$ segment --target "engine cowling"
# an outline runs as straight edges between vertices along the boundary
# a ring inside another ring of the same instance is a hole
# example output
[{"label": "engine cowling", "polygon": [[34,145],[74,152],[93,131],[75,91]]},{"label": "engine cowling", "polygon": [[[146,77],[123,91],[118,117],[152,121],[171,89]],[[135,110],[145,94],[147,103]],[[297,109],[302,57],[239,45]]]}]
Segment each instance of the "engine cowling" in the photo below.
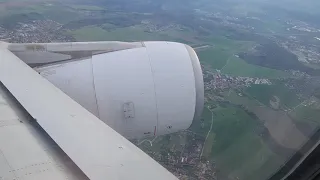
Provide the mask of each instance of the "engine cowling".
[{"label": "engine cowling", "polygon": [[142,47],[135,48],[94,55],[92,57],[71,61],[58,63],[35,68],[39,73],[84,107],[122,135],[130,139],[133,138],[162,135],[175,132],[186,129],[190,126],[193,120],[200,117],[202,112],[204,100],[203,80],[201,67],[197,56],[192,48],[184,44],[169,42],[144,42]]}]

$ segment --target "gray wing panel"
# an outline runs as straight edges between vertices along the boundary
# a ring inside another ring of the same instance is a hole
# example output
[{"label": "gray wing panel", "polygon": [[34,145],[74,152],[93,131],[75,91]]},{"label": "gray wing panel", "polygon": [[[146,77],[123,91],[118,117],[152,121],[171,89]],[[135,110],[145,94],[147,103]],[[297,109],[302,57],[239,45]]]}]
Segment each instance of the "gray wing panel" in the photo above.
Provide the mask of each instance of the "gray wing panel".
[{"label": "gray wing panel", "polygon": [[90,179],[95,180],[115,179],[124,180],[130,179],[137,180],[145,179],[162,180],[176,179],[177,178],[131,143],[74,101],[60,90],[38,74],[9,51],[5,49],[0,49],[0,80],[26,110],[40,125],[60,147]]},{"label": "gray wing panel", "polygon": [[37,123],[30,122],[30,116],[16,103],[14,99],[0,82],[0,180],[22,180],[33,179],[31,180],[39,179],[56,180],[61,179],[78,180],[84,180],[88,179],[83,173],[72,161],[50,138],[43,130],[37,126]]},{"label": "gray wing panel", "polygon": [[6,47],[23,61],[32,67],[44,65],[44,64],[57,62],[75,59],[87,58],[92,57],[92,55],[103,53],[118,51],[128,49],[138,48],[143,46],[141,42],[130,42],[132,43],[127,42],[107,41],[101,41],[97,42],[76,42],[54,43],[47,43],[13,44],[9,44],[3,43],[2,46]]}]

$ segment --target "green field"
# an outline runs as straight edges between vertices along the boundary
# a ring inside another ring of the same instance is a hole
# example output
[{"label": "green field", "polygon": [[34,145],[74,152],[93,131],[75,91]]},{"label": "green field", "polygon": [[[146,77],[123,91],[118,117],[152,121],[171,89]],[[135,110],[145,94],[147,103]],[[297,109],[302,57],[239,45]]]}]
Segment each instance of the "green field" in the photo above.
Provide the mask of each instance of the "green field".
[{"label": "green field", "polygon": [[212,143],[211,152],[211,159],[217,163],[220,172],[230,177],[249,180],[250,179],[265,179],[275,171],[275,168],[279,168],[283,160],[271,151],[263,141],[254,131],[259,125],[258,120],[254,119],[241,109],[234,107],[228,106],[225,108],[219,108],[215,110],[213,131],[214,135],[214,143]]},{"label": "green field", "polygon": [[231,50],[237,49],[239,47],[239,43],[236,43],[238,42],[227,38],[223,36],[208,36],[204,38],[203,37],[202,41],[207,43],[211,44],[216,47],[225,48]]},{"label": "green field", "polygon": [[263,67],[250,64],[241,59],[236,57],[236,53],[246,51],[255,45],[255,42],[245,41],[239,41],[231,40],[227,38],[223,37],[208,37],[205,42],[213,45],[213,48],[198,52],[199,59],[202,63],[209,66],[213,69],[217,69],[222,70],[222,74],[223,73],[234,76],[236,76],[266,78],[274,79],[281,78],[289,77],[290,75],[289,73],[282,71]]},{"label": "green field", "polygon": [[235,57],[231,57],[228,61],[227,64],[222,70],[223,73],[228,74],[234,76],[253,77],[262,78],[266,78],[275,79],[280,78],[289,77],[289,73],[282,71],[253,65],[247,63],[243,60],[234,56]]},{"label": "green field", "polygon": [[318,124],[320,124],[320,108],[318,107],[310,106],[306,106],[302,105],[298,107],[297,107],[293,113],[292,111],[292,114],[293,118],[297,121],[306,122],[310,122]]},{"label": "green field", "polygon": [[235,143],[238,139],[240,137],[245,134],[249,132],[253,132],[254,128],[259,125],[257,120],[251,118],[246,112],[239,108],[235,107],[228,106],[225,108],[217,108],[214,112],[214,121],[213,132],[217,135],[215,136],[216,142],[212,149],[212,153],[216,155],[220,154],[221,153],[227,149],[230,145]]},{"label": "green field", "polygon": [[213,49],[209,49],[202,51],[201,51],[197,53],[199,58],[200,62],[211,67],[213,69],[220,69],[226,64],[227,60],[229,57],[230,56],[229,53],[222,49],[218,48],[211,48]]},{"label": "green field", "polygon": [[215,134],[216,133],[210,132],[207,139],[205,144],[204,145],[203,156],[207,158],[208,159],[209,159],[211,155],[212,149],[215,139]]},{"label": "green field", "polygon": [[204,108],[201,119],[193,121],[193,122],[190,128],[189,128],[190,130],[198,135],[203,136],[201,137],[206,137],[207,134],[210,129],[211,124],[212,120],[212,114],[210,110],[208,108]]},{"label": "green field", "polygon": [[[175,41],[191,45],[192,44],[198,43],[202,43],[202,41],[200,41],[195,38],[195,34],[193,32],[186,28],[182,30],[180,30],[173,28],[172,28],[159,32],[160,35],[166,35],[172,37],[172,40]],[[142,29],[143,31],[143,27],[141,27]]]},{"label": "green field", "polygon": [[243,105],[249,108],[250,109],[254,108],[252,107],[260,106],[261,104],[260,102],[253,98],[246,97],[242,92],[240,97],[239,92],[235,92],[234,90],[229,90],[231,91],[224,92],[223,94],[226,100],[230,101],[231,103],[239,105]]},{"label": "green field", "polygon": [[77,13],[70,10],[71,9],[66,9],[64,8],[58,9],[54,7],[51,8],[47,10],[42,13],[46,18],[56,21],[63,24],[67,23],[71,21],[77,20],[81,18],[81,15]]},{"label": "green field", "polygon": [[[69,7],[53,4],[49,4],[51,5],[40,3],[31,3],[29,4],[21,4],[22,8],[20,6],[8,7],[10,8],[7,7],[5,11],[0,11],[0,18],[5,19],[5,20],[15,22],[15,17],[19,16],[24,17],[22,16],[27,16],[30,14],[38,14],[44,18],[50,19],[58,22],[64,24],[71,21],[80,19],[83,16],[77,12],[72,9],[68,8]],[[20,22],[19,20],[18,18],[18,22]],[[20,20],[23,21],[23,19]],[[1,5],[0,8],[1,10]]]},{"label": "green field", "polygon": [[104,8],[96,6],[90,5],[71,5],[71,7],[78,10],[82,10],[95,11],[104,10]]},{"label": "green field", "polygon": [[67,32],[72,35],[77,41],[101,41],[103,40],[108,41],[106,40],[113,41],[139,41],[158,40],[167,40],[174,39],[169,36],[155,33],[151,33],[143,31],[140,27],[134,27],[136,26],[125,28],[119,28],[108,31],[96,26],[88,26],[72,31]]},{"label": "green field", "polygon": [[[166,135],[162,136],[158,136],[155,140],[154,137],[141,140],[142,141],[144,141],[138,146],[141,148],[145,151],[158,152],[167,152],[171,149],[174,152],[181,152],[186,142],[186,138],[185,134],[179,133],[175,133]],[[152,146],[151,147],[150,141],[151,141],[153,140]]]},{"label": "green field", "polygon": [[262,85],[253,85],[250,87],[246,89],[246,93],[250,95],[252,97],[256,99],[260,102],[267,106],[270,106],[270,101],[273,96],[277,96],[280,100],[280,106],[281,106],[286,109],[288,108],[292,108],[296,106],[301,103],[301,99],[300,101],[299,98],[296,94],[296,93],[287,88],[286,86],[278,84],[272,85],[264,85],[260,84]]},{"label": "green field", "polygon": [[203,64],[208,65],[213,69],[221,69],[223,73],[234,76],[236,76],[266,78],[274,79],[281,78],[289,77],[290,75],[289,73],[282,71],[249,64],[240,58],[236,57],[236,54],[240,52],[244,52],[253,47],[256,43],[249,41],[238,41],[232,40],[222,36],[220,37],[214,36],[212,37],[208,37],[202,41],[213,45],[213,49],[210,49],[198,52],[199,59]]},{"label": "green field", "polygon": [[267,179],[284,163],[284,160],[276,154],[271,151],[258,136],[247,133],[237,138],[237,141],[236,141],[216,157],[215,160],[220,168],[221,171],[232,179],[239,177],[239,179],[253,180],[260,179]]},{"label": "green field", "polygon": [[215,48],[222,49],[229,52],[230,55],[233,55],[232,54],[245,51],[253,47],[256,43],[251,41],[241,41],[230,39],[224,36],[225,35],[222,35],[218,36],[208,36],[201,38],[199,39],[201,39],[203,43],[207,43],[213,45]]}]

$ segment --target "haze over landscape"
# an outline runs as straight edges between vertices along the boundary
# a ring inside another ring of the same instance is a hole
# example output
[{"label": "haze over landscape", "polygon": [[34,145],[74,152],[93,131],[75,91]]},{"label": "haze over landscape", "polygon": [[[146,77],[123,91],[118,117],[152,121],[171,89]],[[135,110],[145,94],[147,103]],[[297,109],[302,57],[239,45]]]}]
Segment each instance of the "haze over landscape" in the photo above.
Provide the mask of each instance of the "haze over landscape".
[{"label": "haze over landscape", "polygon": [[0,0],[0,40],[14,43],[39,42],[100,41],[174,41],[188,44],[195,49],[202,64],[205,86],[205,108],[201,119],[194,122],[188,130],[174,134],[145,139],[133,140],[134,143],[174,174],[180,179],[201,179],[244,180],[267,179],[274,175],[310,138],[319,129],[320,117],[320,1],[315,0],[182,0],[46,0]]}]

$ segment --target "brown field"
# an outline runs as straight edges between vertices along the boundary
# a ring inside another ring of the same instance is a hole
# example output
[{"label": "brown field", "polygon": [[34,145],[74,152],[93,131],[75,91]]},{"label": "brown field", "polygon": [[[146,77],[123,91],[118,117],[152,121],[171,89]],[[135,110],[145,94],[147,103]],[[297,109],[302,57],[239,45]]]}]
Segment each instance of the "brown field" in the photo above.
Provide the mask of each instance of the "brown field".
[{"label": "brown field", "polygon": [[225,98],[233,103],[244,105],[248,110],[252,112],[263,122],[264,126],[268,131],[268,135],[263,139],[267,142],[271,149],[284,149],[296,151],[300,149],[302,145],[307,142],[308,138],[304,133],[300,131],[300,129],[294,121],[288,116],[286,112],[278,110],[273,109],[269,107],[263,105],[255,100],[251,99],[247,97],[241,97],[234,92],[229,93],[225,93]]},{"label": "brown field", "polygon": [[299,150],[303,144],[307,142],[308,138],[297,128],[295,124],[292,120],[286,113],[287,112],[273,110],[267,107],[256,107],[252,109],[255,114],[259,117],[259,119],[263,121],[265,126],[268,130],[270,134],[271,137],[280,145],[286,148],[297,150]]}]

